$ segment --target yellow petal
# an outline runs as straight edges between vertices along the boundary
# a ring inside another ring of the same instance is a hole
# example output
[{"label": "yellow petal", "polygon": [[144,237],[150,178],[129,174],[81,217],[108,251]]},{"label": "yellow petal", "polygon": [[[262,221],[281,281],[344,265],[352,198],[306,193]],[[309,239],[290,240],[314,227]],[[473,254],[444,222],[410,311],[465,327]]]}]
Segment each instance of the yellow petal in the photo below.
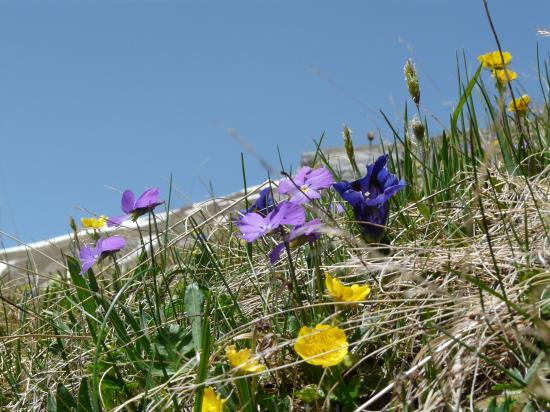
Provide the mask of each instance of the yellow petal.
[{"label": "yellow petal", "polygon": [[494,69],[492,73],[492,77],[496,79],[500,84],[505,84],[509,81],[511,81],[517,78],[517,73],[511,70],[505,69]]},{"label": "yellow petal", "polygon": [[294,349],[298,355],[308,363],[313,365],[325,367],[335,366],[344,360],[348,353],[348,345],[347,338],[344,331],[338,327],[322,324],[318,324],[314,329],[305,326],[300,329],[298,337],[294,345]]},{"label": "yellow petal", "polygon": [[325,276],[325,283],[327,290],[332,297],[337,301],[352,302],[356,302],[364,300],[370,293],[371,290],[368,284],[361,285],[355,284],[351,286],[346,286],[336,279],[328,273]]},{"label": "yellow petal", "polygon": [[212,387],[206,387],[204,391],[203,401],[202,403],[201,412],[222,412],[226,400],[222,399],[221,395],[217,394]]},{"label": "yellow petal", "polygon": [[91,228],[98,229],[106,225],[107,217],[103,215],[102,215],[97,218],[93,217],[87,218],[81,218],[81,222],[83,227],[86,228]]},{"label": "yellow petal", "polygon": [[512,58],[511,54],[508,52],[502,52],[502,57],[499,50],[495,51],[491,52],[478,56],[478,60],[484,68],[492,70],[495,69],[500,69],[504,68],[508,65]]},{"label": "yellow petal", "polygon": [[265,366],[259,363],[258,360],[252,358],[251,350],[247,348],[239,350],[236,349],[235,345],[230,345],[226,350],[226,355],[231,366],[241,372],[252,373],[256,373],[261,372],[265,370]]},{"label": "yellow petal", "polygon": [[361,286],[362,285],[360,285],[355,284],[351,286],[351,288],[353,296],[353,301],[360,301],[365,300],[368,295],[369,295],[371,291],[370,287],[366,284]]},{"label": "yellow petal", "polygon": [[333,278],[330,273],[327,272],[325,275],[325,285],[330,294],[334,296],[335,294],[336,296],[336,288],[334,276]]},{"label": "yellow petal", "polygon": [[510,102],[508,108],[509,111],[514,112],[517,110],[518,114],[522,115],[526,114],[529,105],[531,100],[529,96],[527,95],[522,95],[522,96]]}]

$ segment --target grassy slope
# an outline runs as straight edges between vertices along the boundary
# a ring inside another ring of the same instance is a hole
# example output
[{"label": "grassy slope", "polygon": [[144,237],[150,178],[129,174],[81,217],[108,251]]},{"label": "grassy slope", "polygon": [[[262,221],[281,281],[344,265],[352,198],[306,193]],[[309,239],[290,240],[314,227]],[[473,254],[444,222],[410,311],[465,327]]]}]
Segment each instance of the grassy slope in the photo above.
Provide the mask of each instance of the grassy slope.
[{"label": "grassy slope", "polygon": [[[307,212],[324,220],[329,229],[316,244],[299,248],[272,267],[266,257],[275,242],[270,236],[250,246],[242,242],[229,217],[211,218],[197,225],[191,217],[185,223],[189,230],[181,235],[153,226],[161,245],[142,245],[140,262],[119,271],[107,261],[100,272],[80,278],[78,261],[67,257],[69,271],[40,292],[25,288],[4,293],[0,351],[0,405],[13,410],[100,410],[190,410],[207,384],[228,398],[229,410],[308,410],[377,410],[393,408],[405,410],[478,409],[513,401],[514,407],[548,408],[549,390],[547,382],[549,332],[548,243],[550,107],[547,103],[523,120],[503,112],[500,97],[482,83],[483,73],[461,81],[462,107],[455,114],[443,138],[416,142],[395,129],[395,138],[405,150],[390,168],[410,183],[407,189],[392,199],[392,214],[383,245],[367,245],[361,240],[349,210],[343,215],[332,214],[329,204],[339,199],[330,191]],[[342,365],[326,370],[305,364],[292,349],[299,327],[320,322],[337,324],[347,332],[351,355]],[[324,273],[328,271],[346,282],[369,282],[373,291],[366,301],[357,305],[334,304],[324,289]],[[234,375],[226,363],[225,348],[232,343],[255,349],[268,371],[255,376]],[[530,143],[526,151],[515,148],[522,135]],[[546,97],[550,79],[542,75],[541,84]],[[490,125],[478,125],[480,111]],[[483,97],[474,104],[471,90]],[[318,165],[323,165],[323,154],[318,152]]]}]

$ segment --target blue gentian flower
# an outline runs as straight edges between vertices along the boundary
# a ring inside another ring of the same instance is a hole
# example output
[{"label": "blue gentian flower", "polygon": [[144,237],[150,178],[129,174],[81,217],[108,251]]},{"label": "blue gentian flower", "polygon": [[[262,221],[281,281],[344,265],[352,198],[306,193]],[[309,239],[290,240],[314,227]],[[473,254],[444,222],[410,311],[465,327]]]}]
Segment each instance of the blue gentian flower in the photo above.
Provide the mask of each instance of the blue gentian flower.
[{"label": "blue gentian flower", "polygon": [[353,182],[343,181],[334,184],[333,186],[343,199],[351,205],[356,219],[360,226],[362,232],[368,241],[373,242],[379,242],[383,236],[389,213],[389,199],[396,193],[406,186],[406,182],[399,179],[388,171],[386,167],[387,165],[388,155],[384,154],[377,159],[374,164],[367,165],[367,172],[366,176]]}]

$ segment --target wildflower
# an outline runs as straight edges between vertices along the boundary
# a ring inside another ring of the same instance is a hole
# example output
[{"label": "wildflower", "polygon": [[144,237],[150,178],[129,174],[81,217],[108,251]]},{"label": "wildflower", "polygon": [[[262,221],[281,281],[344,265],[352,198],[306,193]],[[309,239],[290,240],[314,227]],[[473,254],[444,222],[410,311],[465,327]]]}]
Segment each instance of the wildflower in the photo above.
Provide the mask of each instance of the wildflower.
[{"label": "wildflower", "polygon": [[505,84],[509,81],[511,81],[517,78],[517,73],[511,70],[507,69],[496,69],[492,71],[492,77],[495,78],[500,85],[504,85]]},{"label": "wildflower", "polygon": [[345,212],[345,208],[343,207],[341,203],[332,203],[330,207],[331,211],[336,214],[342,214]]},{"label": "wildflower", "polygon": [[333,298],[338,301],[349,302],[358,302],[364,300],[370,294],[371,290],[368,284],[361,285],[357,284],[354,284],[350,286],[346,286],[337,279],[333,277],[328,273],[326,273],[325,278],[325,284],[328,291]]},{"label": "wildflower", "polygon": [[478,60],[482,65],[486,69],[492,70],[499,69],[504,69],[508,65],[512,58],[511,54],[508,52],[502,52],[502,56],[500,50],[495,51],[491,52],[478,56]]},{"label": "wildflower", "polygon": [[[288,242],[290,249],[295,249],[306,243],[314,243],[321,235],[319,231],[322,225],[321,224],[320,219],[313,219],[313,220],[293,228],[286,240]],[[273,265],[278,260],[282,252],[285,248],[285,241],[276,246],[270,254],[270,261]]]},{"label": "wildflower", "polygon": [[250,373],[256,373],[261,372],[265,370],[265,366],[261,364],[256,360],[251,358],[251,352],[249,348],[238,350],[236,349],[235,345],[230,345],[226,350],[226,355],[230,364],[232,368],[236,369],[241,372]]},{"label": "wildflower", "polygon": [[327,169],[323,168],[312,169],[307,166],[303,166],[298,172],[296,176],[292,179],[287,178],[281,181],[279,185],[279,194],[287,194],[291,196],[290,201],[296,203],[301,204],[309,202],[310,199],[317,199],[321,197],[319,192],[320,190],[329,188],[334,182],[333,176]]},{"label": "wildflower", "polygon": [[99,229],[105,226],[107,221],[107,217],[103,215],[102,215],[97,218],[93,217],[85,218],[81,218],[81,223],[84,228],[88,228]]},{"label": "wildflower", "polygon": [[125,247],[125,241],[123,237],[119,236],[112,236],[110,237],[100,238],[97,242],[95,247],[83,246],[80,250],[80,259],[82,266],[81,274],[85,273],[89,269],[97,262],[119,251]]},{"label": "wildflower", "polygon": [[338,182],[333,185],[335,189],[340,195],[345,200],[351,205],[355,216],[365,237],[372,242],[377,242],[382,238],[384,231],[384,225],[386,224],[389,212],[389,199],[396,193],[405,187],[406,184],[404,180],[400,180],[386,169],[388,154],[380,156],[373,164],[367,166],[367,176],[352,182],[344,181]]},{"label": "wildflower", "polygon": [[520,98],[514,99],[509,103],[508,110],[511,112],[516,112],[517,110],[518,115],[522,116],[526,114],[531,100],[529,96],[527,95],[522,95]]},{"label": "wildflower", "polygon": [[273,210],[274,206],[273,198],[271,192],[271,186],[263,189],[253,205],[251,205],[248,209],[238,212],[242,215],[253,212],[256,212],[265,217],[269,212]]},{"label": "wildflower", "polygon": [[202,403],[201,412],[221,412],[223,411],[226,400],[221,398],[221,395],[217,394],[212,387],[205,387],[204,392]]},{"label": "wildflower", "polygon": [[404,72],[406,84],[410,95],[415,104],[418,106],[420,102],[420,91],[418,78],[415,66],[411,59],[407,59],[404,68]]},{"label": "wildflower", "polygon": [[305,219],[305,212],[301,206],[295,203],[287,202],[281,202],[265,217],[256,212],[248,213],[240,219],[239,226],[242,236],[246,241],[251,242],[285,224],[292,225],[299,225],[304,223]]},{"label": "wildflower", "polygon": [[337,365],[344,360],[348,353],[348,343],[346,335],[344,331],[338,327],[323,324],[319,324],[312,328],[305,326],[300,329],[298,337],[294,345],[294,349],[300,357],[310,364],[324,367],[324,368]]},{"label": "wildflower", "polygon": [[121,208],[125,215],[108,218],[108,227],[118,226],[125,220],[131,216],[134,221],[140,216],[154,210],[159,205],[163,203],[159,198],[160,190],[157,188],[151,188],[142,193],[140,197],[136,199],[134,193],[130,190],[124,191],[121,201]]},{"label": "wildflower", "polygon": [[523,158],[527,157],[527,151],[529,147],[527,140],[521,139],[520,138],[521,145],[520,143],[516,144],[514,144],[514,148],[515,148],[520,159],[525,159]]}]

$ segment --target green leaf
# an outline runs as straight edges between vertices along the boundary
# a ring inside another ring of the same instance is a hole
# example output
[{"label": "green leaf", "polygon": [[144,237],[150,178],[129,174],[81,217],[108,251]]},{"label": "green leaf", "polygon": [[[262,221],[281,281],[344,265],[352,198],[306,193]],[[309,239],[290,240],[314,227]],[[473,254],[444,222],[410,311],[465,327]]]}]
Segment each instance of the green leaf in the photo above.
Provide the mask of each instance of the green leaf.
[{"label": "green leaf", "polygon": [[47,411],[50,412],[57,412],[57,406],[56,397],[51,394],[53,393],[49,393],[48,395],[47,402]]},{"label": "green leaf", "polygon": [[67,389],[62,383],[58,383],[56,392],[57,412],[71,412],[77,409],[77,403]]},{"label": "green leaf", "polygon": [[204,320],[200,344],[200,357],[199,368],[197,374],[197,379],[196,383],[199,385],[197,389],[195,399],[194,412],[201,412],[204,392],[204,386],[200,385],[206,380],[208,373],[208,369],[210,354],[211,337],[210,332],[210,322],[208,317],[210,312],[210,298],[209,298],[206,305]]},{"label": "green leaf", "polygon": [[93,411],[91,403],[91,399],[89,391],[89,387],[88,378],[84,377],[81,381],[79,390],[78,399],[78,412],[91,412]]},{"label": "green leaf", "polygon": [[186,288],[184,298],[184,302],[186,313],[191,323],[192,336],[196,353],[199,353],[201,347],[202,325],[202,306],[204,302],[204,294],[196,283],[191,283]]},{"label": "green leaf", "polygon": [[129,308],[124,305],[119,305],[124,314],[124,318],[127,322],[132,328],[134,332],[137,342],[141,344],[145,352],[149,353],[151,344],[148,335],[144,333],[138,321]]},{"label": "green leaf", "polygon": [[96,327],[95,323],[97,304],[84,278],[80,273],[81,267],[78,261],[72,257],[66,256],[68,268],[71,278],[76,290],[79,301],[87,314],[86,320],[90,329],[91,334],[95,338]]},{"label": "green leaf", "polygon": [[528,369],[525,375],[525,381],[528,382],[535,376],[535,374],[538,370],[541,364],[545,359],[546,355],[545,352],[541,351],[530,367]]},{"label": "green leaf", "polygon": [[299,390],[295,392],[295,396],[299,399],[306,403],[313,403],[319,400],[324,399],[325,395],[324,391],[316,385],[308,385]]},{"label": "green leaf", "polygon": [[503,404],[498,404],[497,398],[493,398],[488,408],[487,407],[487,412],[508,412],[512,411],[512,405],[515,401],[510,398],[506,397],[502,403]]},{"label": "green leaf", "polygon": [[451,126],[451,130],[456,130],[456,125],[461,112],[463,106],[471,94],[474,87],[480,74],[482,69],[482,65],[480,64],[476,72],[468,84],[462,95],[460,100],[454,112],[453,113]]},{"label": "green leaf", "polygon": [[530,402],[523,407],[522,412],[536,412],[536,410],[532,403]]}]

